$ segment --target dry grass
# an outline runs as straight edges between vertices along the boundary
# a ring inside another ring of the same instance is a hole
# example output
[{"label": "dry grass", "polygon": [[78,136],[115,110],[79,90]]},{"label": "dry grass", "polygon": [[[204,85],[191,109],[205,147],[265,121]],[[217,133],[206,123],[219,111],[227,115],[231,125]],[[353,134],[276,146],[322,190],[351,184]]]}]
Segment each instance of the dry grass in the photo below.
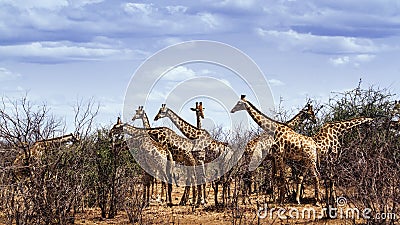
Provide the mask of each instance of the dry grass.
[{"label": "dry grass", "polygon": [[[212,190],[208,196],[208,204],[197,208],[190,206],[177,206],[169,207],[153,200],[149,207],[145,208],[143,212],[142,219],[142,224],[180,224],[184,225],[189,224],[201,224],[205,225],[218,224],[228,225],[229,224],[352,224],[351,220],[338,219],[334,220],[302,219],[290,219],[282,220],[276,217],[276,213],[274,218],[257,219],[257,206],[255,202],[265,197],[261,196],[251,195],[253,205],[239,205],[239,209],[235,210],[229,207],[225,208],[217,208],[213,206],[213,195]],[[128,218],[125,212],[121,212],[113,219],[102,219],[100,216],[100,209],[86,209],[84,213],[79,213],[76,218],[75,223],[80,224],[92,225],[96,224],[100,225],[109,224],[129,224]],[[269,207],[295,208],[300,211],[304,208],[313,208],[317,211],[321,209],[310,204],[305,204],[300,206],[292,204],[286,204],[279,206],[272,204]],[[176,205],[179,202],[181,194],[183,193],[183,188],[174,188],[173,198]]]}]

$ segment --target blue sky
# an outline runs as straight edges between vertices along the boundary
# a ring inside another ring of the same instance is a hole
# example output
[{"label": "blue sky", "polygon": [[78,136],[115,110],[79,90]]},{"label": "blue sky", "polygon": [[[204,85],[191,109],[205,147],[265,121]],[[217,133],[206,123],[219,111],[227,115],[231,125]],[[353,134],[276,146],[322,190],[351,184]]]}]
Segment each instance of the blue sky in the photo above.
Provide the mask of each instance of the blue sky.
[{"label": "blue sky", "polygon": [[[282,96],[284,108],[295,109],[303,106],[307,97],[326,102],[332,91],[341,91],[354,88],[362,77],[364,87],[371,85],[388,88],[394,93],[399,93],[400,55],[400,2],[387,0],[377,1],[366,0],[360,1],[333,0],[321,1],[272,0],[260,1],[253,0],[197,1],[155,1],[65,0],[0,0],[0,90],[3,96],[18,97],[27,91],[34,102],[46,102],[56,115],[71,118],[72,106],[77,99],[94,97],[101,104],[99,122],[105,124],[113,122],[116,116],[121,115],[125,92],[132,75],[145,59],[161,49],[178,42],[202,39],[223,42],[238,48],[252,58],[264,73],[270,85],[276,102]],[[196,76],[196,68],[180,68],[181,73]],[[185,118],[194,123],[193,115],[186,111]],[[152,119],[157,111],[152,108],[148,113]],[[207,111],[210,120],[214,109],[210,106]],[[222,79],[230,80],[228,76]]]}]

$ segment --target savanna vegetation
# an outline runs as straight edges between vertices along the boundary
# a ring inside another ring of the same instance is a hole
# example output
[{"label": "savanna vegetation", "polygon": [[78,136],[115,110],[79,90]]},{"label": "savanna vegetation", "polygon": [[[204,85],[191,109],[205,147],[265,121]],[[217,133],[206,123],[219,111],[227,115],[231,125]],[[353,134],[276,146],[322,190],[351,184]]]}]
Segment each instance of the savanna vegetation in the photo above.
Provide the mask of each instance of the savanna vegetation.
[{"label": "savanna vegetation", "polygon": [[[144,189],[143,178],[145,174],[122,142],[117,142],[109,135],[112,124],[99,127],[95,125],[96,116],[100,113],[98,105],[91,99],[77,102],[74,108],[74,140],[59,144],[43,145],[40,154],[32,151],[38,141],[66,135],[64,121],[52,115],[46,104],[36,104],[28,100],[27,95],[17,99],[1,98],[0,106],[0,223],[9,224],[68,224],[81,223],[90,224],[90,221],[79,220],[79,216],[95,209],[96,218],[112,219],[122,215],[124,223],[138,224],[155,223],[165,224],[170,223],[177,224],[200,223],[195,220],[185,221],[185,215],[204,219],[203,224],[213,224],[213,220],[228,224],[248,224],[297,223],[296,219],[259,218],[256,213],[260,207],[298,207],[294,200],[295,192],[295,180],[302,166],[301,162],[286,162],[290,166],[284,173],[285,192],[279,192],[277,172],[271,159],[266,158],[256,170],[251,181],[247,180],[242,160],[225,176],[217,181],[227,189],[222,205],[214,205],[212,194],[214,183],[207,186],[208,202],[201,206],[192,205],[181,215],[177,204],[170,207],[156,201],[161,185],[154,187],[154,199],[150,205],[144,203]],[[337,153],[331,152],[318,155],[318,166],[322,193],[322,205],[317,207],[332,208],[343,206],[341,202],[337,202],[337,197],[346,197],[346,207],[368,210],[369,217],[345,219],[341,219],[325,213],[322,219],[313,218],[303,221],[324,223],[377,224],[399,224],[400,212],[400,130],[399,119],[400,108],[395,95],[384,89],[374,87],[362,88],[360,84],[352,90],[332,94],[328,102],[311,101],[317,118],[316,123],[307,120],[294,129],[303,135],[312,136],[327,122],[341,121],[358,117],[373,117],[372,123],[361,125],[352,129],[340,138],[341,145]],[[244,148],[247,142],[262,131],[257,128],[250,131],[238,127],[226,134],[220,127],[210,132],[217,140],[226,141],[237,148]],[[302,204],[312,205],[311,194],[312,181],[310,176],[306,176],[303,187]],[[295,113],[278,106],[275,119],[285,122]],[[243,201],[243,192],[245,185],[249,186],[250,202]],[[153,214],[158,210],[172,213],[155,218]],[[178,211],[181,219],[175,218]]]}]

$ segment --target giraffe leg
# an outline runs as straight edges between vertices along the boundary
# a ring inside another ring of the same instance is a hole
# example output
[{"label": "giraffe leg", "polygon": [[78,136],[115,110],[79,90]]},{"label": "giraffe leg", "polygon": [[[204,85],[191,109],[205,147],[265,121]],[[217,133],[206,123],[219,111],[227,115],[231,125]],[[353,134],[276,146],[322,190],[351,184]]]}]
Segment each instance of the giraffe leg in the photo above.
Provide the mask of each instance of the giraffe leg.
[{"label": "giraffe leg", "polygon": [[164,194],[166,198],[167,196],[165,192],[166,187],[166,183],[164,182],[162,182],[161,187],[161,194],[160,199],[156,199],[158,200],[162,200],[160,201],[163,202]]},{"label": "giraffe leg", "polygon": [[[152,178],[150,183],[151,187],[151,191],[150,194],[152,199],[156,199],[157,197],[156,195],[158,194],[157,191],[155,193],[154,189],[155,191],[154,187],[156,183],[156,191],[157,189],[157,182],[154,177],[153,180]],[[162,197],[162,194],[161,195]]]},{"label": "giraffe leg", "polygon": [[179,205],[183,206],[186,205],[187,202],[189,198],[190,192],[190,188],[194,182],[194,177],[193,179],[194,170],[191,174],[191,171],[188,171],[187,174],[186,186],[185,187],[184,192],[180,201]]},{"label": "giraffe leg", "polygon": [[218,185],[219,181],[217,179],[215,182],[214,180],[212,187],[213,185],[214,193],[214,202],[215,206],[218,206]]},{"label": "giraffe leg", "polygon": [[[243,201],[242,199],[243,204],[246,204],[246,199],[250,200],[249,199],[249,197],[251,186],[251,172],[249,171],[245,171],[242,178],[243,182],[243,191],[242,189]],[[249,202],[250,204],[250,201]]]},{"label": "giraffe leg", "polygon": [[[167,186],[166,189],[166,198],[167,206],[171,206],[173,205],[172,200],[172,187],[173,179],[175,179],[176,178],[174,172],[174,166],[171,155],[167,155],[166,172],[165,176],[166,175],[167,180],[166,184],[165,181],[163,184]],[[175,181],[176,183],[176,180]]]},{"label": "giraffe leg", "polygon": [[319,180],[319,173],[317,169],[316,163],[314,162],[313,161],[312,174],[313,178],[314,176],[315,187],[314,185],[315,195],[315,201],[316,201],[315,205],[319,206],[320,204],[320,197],[319,192],[320,194],[319,185],[320,187]]},{"label": "giraffe leg", "polygon": [[150,188],[151,184],[150,181],[152,177],[148,174],[146,172],[143,176],[143,183],[144,187],[143,196],[143,206],[146,207],[149,205],[150,199]]},{"label": "giraffe leg", "polygon": [[201,203],[206,204],[207,204],[207,200],[206,189],[206,183],[204,183],[203,186],[203,197],[204,201]]},{"label": "giraffe leg", "polygon": [[299,175],[298,180],[296,194],[296,200],[297,204],[301,204],[300,203],[301,189],[302,183],[304,179],[304,174],[300,174],[302,175]]},{"label": "giraffe leg", "polygon": [[278,179],[279,179],[278,186],[279,184],[279,189],[278,187],[279,192],[278,194],[279,202],[282,203],[284,202],[285,192],[285,186],[284,173],[284,169],[285,167],[283,159],[281,156],[277,156],[275,160],[276,160],[276,165],[280,175]]},{"label": "giraffe leg", "polygon": [[186,205],[188,198],[188,197],[190,190],[190,186],[186,186],[184,192],[180,201],[179,205],[183,206]]},{"label": "giraffe leg", "polygon": [[168,190],[167,188],[168,199],[167,204],[168,206],[172,206],[173,205],[172,200],[172,185],[173,184],[169,183],[167,185]]},{"label": "giraffe leg", "polygon": [[196,194],[197,185],[193,184],[192,185],[192,205],[195,205],[196,203],[196,198],[197,194],[196,196],[197,192]]},{"label": "giraffe leg", "polygon": [[[198,196],[197,203],[198,205],[203,204],[203,186],[205,190],[205,176],[204,158],[200,159],[200,166],[201,164],[200,170],[201,170],[198,177],[198,183],[199,185],[197,186],[198,190]],[[204,193],[205,191],[204,189]]]}]

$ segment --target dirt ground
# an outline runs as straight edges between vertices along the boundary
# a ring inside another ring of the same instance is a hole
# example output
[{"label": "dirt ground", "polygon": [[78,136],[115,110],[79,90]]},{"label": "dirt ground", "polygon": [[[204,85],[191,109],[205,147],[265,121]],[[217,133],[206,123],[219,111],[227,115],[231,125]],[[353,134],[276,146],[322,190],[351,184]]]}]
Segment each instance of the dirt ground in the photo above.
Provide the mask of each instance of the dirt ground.
[{"label": "dirt ground", "polygon": [[[200,224],[204,225],[219,224],[227,225],[228,224],[352,224],[352,221],[343,219],[330,220],[310,218],[283,219],[279,219],[276,212],[271,218],[268,213],[266,214],[260,213],[261,216],[266,215],[266,218],[258,218],[256,200],[262,201],[265,200],[265,196],[256,196],[255,194],[251,196],[252,204],[243,205],[239,203],[239,208],[216,208],[214,205],[212,188],[207,187],[208,194],[207,199],[208,203],[197,208],[190,206],[179,206],[177,205],[183,192],[183,188],[174,188],[173,193],[173,207],[169,207],[162,203],[151,201],[150,206],[144,209],[141,220],[141,224],[180,224],[184,225],[189,224]],[[83,213],[78,214],[76,220],[76,224],[85,224],[89,225],[96,224],[102,225],[109,224],[130,224],[126,212],[120,212],[118,216],[114,219],[101,219],[99,209],[88,209]],[[300,206],[293,204],[288,204],[277,206],[271,204],[267,206],[271,208],[275,207],[284,208],[288,210],[294,208],[300,212],[305,208],[313,208],[316,212],[320,212],[321,207],[317,207],[312,204],[304,204]]]},{"label": "dirt ground", "polygon": [[[254,194],[251,196],[252,204],[243,205],[240,199],[238,208],[229,207],[225,208],[215,208],[213,198],[213,192],[211,187],[207,187],[208,194],[207,199],[208,203],[199,207],[185,206],[178,206],[178,204],[183,192],[183,188],[178,188],[174,187],[173,192],[173,200],[174,206],[168,207],[165,203],[161,203],[154,200],[151,201],[150,205],[143,210],[140,223],[139,221],[135,224],[180,224],[184,225],[189,224],[200,224],[204,225],[219,224],[225,225],[230,224],[352,224],[352,221],[343,219],[329,220],[311,218],[303,219],[298,218],[294,219],[279,219],[276,211],[271,218],[269,212],[266,214],[262,211],[260,216],[267,215],[266,218],[258,218],[256,201],[264,202],[266,196],[257,196]],[[126,211],[120,211],[114,219],[101,219],[100,209],[96,208],[84,209],[84,212],[76,214],[75,224],[88,225],[125,224],[129,224],[129,220]],[[278,206],[270,203],[267,208],[284,208],[287,210],[294,208],[300,211],[305,208],[313,208],[316,212],[320,212],[321,208],[313,206],[312,204],[301,204],[303,205],[287,204]],[[0,215],[0,224],[5,224],[5,219],[3,215]]]}]

